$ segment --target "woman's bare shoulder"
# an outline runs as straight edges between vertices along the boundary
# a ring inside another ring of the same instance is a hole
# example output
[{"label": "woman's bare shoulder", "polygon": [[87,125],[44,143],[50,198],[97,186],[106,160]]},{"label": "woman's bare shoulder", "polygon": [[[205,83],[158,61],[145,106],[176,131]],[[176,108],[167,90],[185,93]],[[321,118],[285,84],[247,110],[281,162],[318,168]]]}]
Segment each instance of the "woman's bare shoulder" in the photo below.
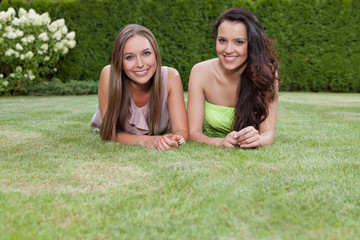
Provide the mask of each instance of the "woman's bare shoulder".
[{"label": "woman's bare shoulder", "polygon": [[109,65],[105,66],[102,70],[100,75],[100,79],[99,84],[104,83],[108,84],[108,83],[110,80],[110,73],[111,65]]},{"label": "woman's bare shoulder", "polygon": [[111,69],[111,65],[109,65],[111,64],[107,65],[103,68],[101,72],[103,73],[104,72],[108,72],[109,73]]},{"label": "woman's bare shoulder", "polygon": [[212,59],[211,59],[201,62],[198,63],[193,66],[192,71],[209,71],[209,69],[213,69],[217,63],[218,59],[216,58]]},{"label": "woman's bare shoulder", "polygon": [[167,86],[168,90],[172,88],[178,88],[180,85],[182,90],[182,85],[181,78],[179,73],[176,69],[172,67],[168,67],[168,69]]},{"label": "woman's bare shoulder", "polygon": [[194,65],[191,71],[189,81],[193,82],[194,81],[201,85],[206,84],[208,84],[210,79],[213,79],[214,73],[215,75],[215,70],[217,62],[217,61],[216,57],[215,59],[212,59],[201,62]]},{"label": "woman's bare shoulder", "polygon": [[172,67],[168,67],[168,78],[172,78],[171,79],[176,77],[180,76],[180,75],[177,69],[176,69]]}]

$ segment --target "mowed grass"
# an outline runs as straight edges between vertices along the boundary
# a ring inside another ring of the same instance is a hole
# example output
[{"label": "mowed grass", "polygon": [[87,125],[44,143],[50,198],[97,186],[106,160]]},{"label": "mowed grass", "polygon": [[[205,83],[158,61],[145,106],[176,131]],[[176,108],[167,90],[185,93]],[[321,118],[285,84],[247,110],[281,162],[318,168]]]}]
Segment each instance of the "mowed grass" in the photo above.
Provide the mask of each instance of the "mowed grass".
[{"label": "mowed grass", "polygon": [[91,118],[97,107],[97,96],[37,97],[22,97],[0,98],[0,239],[360,239],[360,94],[294,93],[282,92],[280,95],[275,145],[252,150],[218,148],[191,141],[176,150],[165,152],[101,141],[98,134],[92,132],[89,126]]}]

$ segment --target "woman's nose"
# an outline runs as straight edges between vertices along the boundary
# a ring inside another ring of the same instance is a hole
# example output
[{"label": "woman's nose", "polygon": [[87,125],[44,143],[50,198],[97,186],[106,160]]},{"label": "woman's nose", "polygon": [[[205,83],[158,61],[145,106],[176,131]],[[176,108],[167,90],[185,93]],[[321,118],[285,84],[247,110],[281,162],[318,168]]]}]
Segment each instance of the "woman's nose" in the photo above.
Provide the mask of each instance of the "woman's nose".
[{"label": "woman's nose", "polygon": [[137,57],[136,60],[136,67],[141,68],[144,66],[143,61],[141,57]]},{"label": "woman's nose", "polygon": [[225,52],[226,54],[230,54],[233,53],[234,49],[233,51],[233,47],[231,43],[228,43],[226,47]]}]

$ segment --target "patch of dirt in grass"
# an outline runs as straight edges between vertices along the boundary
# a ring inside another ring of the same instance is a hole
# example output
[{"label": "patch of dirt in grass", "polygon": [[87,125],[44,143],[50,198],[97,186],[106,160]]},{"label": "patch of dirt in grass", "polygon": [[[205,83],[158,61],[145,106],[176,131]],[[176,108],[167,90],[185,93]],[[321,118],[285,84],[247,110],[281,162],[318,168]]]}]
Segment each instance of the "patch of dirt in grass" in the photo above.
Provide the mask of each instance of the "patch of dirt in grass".
[{"label": "patch of dirt in grass", "polygon": [[20,144],[22,144],[33,143],[34,141],[43,139],[44,137],[42,134],[34,132],[21,130],[17,130],[8,126],[0,126],[0,150],[5,150],[8,148],[14,147]]},{"label": "patch of dirt in grass", "polygon": [[17,176],[12,176],[6,180],[6,177],[0,180],[0,190],[5,191],[28,193],[32,194],[53,193],[72,193],[85,192],[117,187],[125,187],[129,185],[143,185],[144,179],[148,177],[148,173],[139,167],[133,165],[110,162],[82,162],[78,164],[72,164],[71,167],[64,168],[55,173],[45,173],[37,172],[21,174]]},{"label": "patch of dirt in grass", "polygon": [[137,182],[142,182],[144,179],[149,174],[139,167],[134,165],[129,165],[119,164],[111,162],[89,162],[87,163],[83,163],[78,171],[74,171],[76,181],[78,182],[80,187],[86,190],[90,190],[98,188],[109,187],[113,187],[121,185],[126,185],[133,184]]}]

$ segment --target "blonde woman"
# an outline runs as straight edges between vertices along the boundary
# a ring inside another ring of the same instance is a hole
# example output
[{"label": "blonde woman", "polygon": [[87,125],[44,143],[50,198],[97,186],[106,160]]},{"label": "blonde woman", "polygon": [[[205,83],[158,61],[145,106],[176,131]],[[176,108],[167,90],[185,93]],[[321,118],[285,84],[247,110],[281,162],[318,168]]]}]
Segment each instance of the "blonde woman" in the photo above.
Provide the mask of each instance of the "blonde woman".
[{"label": "blonde woman", "polygon": [[[105,66],[101,72],[98,90],[99,107],[92,120],[91,126],[100,129],[100,136],[102,140],[116,141],[125,144],[134,144],[163,151],[177,148],[182,143],[188,140],[188,129],[182,84],[178,71],[173,68],[161,66],[160,51],[154,36],[148,28],[135,24],[130,24],[121,29],[115,41],[112,52],[111,65]],[[164,134],[171,129],[172,134]]]}]

